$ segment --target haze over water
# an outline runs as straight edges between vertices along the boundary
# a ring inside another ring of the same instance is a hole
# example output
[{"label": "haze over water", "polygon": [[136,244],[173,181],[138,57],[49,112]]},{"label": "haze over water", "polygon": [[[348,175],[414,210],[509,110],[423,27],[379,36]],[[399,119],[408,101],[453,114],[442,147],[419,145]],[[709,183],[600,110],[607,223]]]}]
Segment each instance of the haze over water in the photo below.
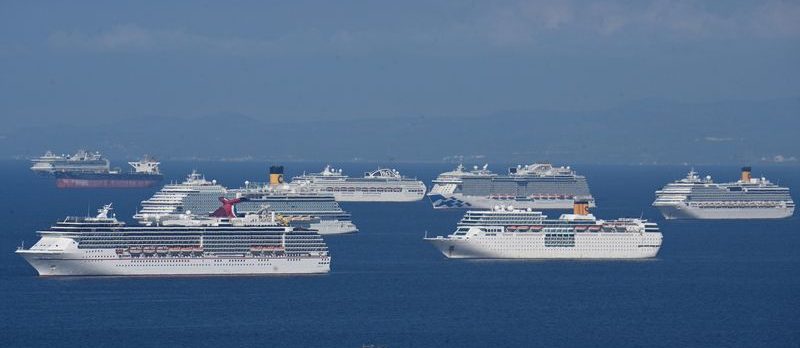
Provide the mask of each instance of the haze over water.
[{"label": "haze over water", "polygon": [[[651,205],[655,190],[695,169],[719,182],[736,180],[743,165],[792,191],[796,203],[800,186],[800,1],[595,0],[421,1],[375,2],[297,0],[220,2],[215,1],[99,2],[0,1],[0,257],[0,347],[172,346],[381,347],[607,346],[612,347],[800,346],[800,218],[770,221],[664,221]],[[246,181],[265,181],[269,165],[285,164],[288,177],[332,163],[354,177],[383,164],[427,182],[461,161],[503,173],[507,164],[542,162],[571,166],[587,177],[600,218],[643,217],[658,221],[664,237],[658,258],[641,261],[474,261],[445,259],[421,237],[450,233],[464,211],[434,211],[427,200],[398,204],[342,204],[362,231],[353,235],[324,237],[333,256],[330,275],[294,277],[168,277],[40,278],[13,250],[36,242],[36,232],[69,215],[85,215],[112,201],[118,217],[129,221],[139,203],[157,190],[56,190],[52,179],[33,175],[27,160],[45,152],[72,153],[80,149],[103,152],[116,168],[147,153],[157,158],[168,180],[179,181],[194,168],[232,188]]]},{"label": "haze over water", "polygon": [[[81,215],[103,203],[114,201],[119,218],[129,220],[139,201],[150,196],[154,190],[56,190],[50,178],[35,177],[24,160],[0,162],[4,180],[0,216],[5,225],[0,240],[0,345],[33,347],[105,345],[124,347],[180,345],[204,347],[265,345],[288,347],[359,347],[366,343],[394,347],[447,346],[472,347],[501,346],[796,346],[800,341],[800,302],[795,295],[800,292],[799,220],[721,222],[703,221],[663,221],[651,206],[654,190],[670,180],[684,176],[688,166],[576,166],[578,173],[586,175],[599,207],[593,212],[601,218],[644,216],[659,222],[665,241],[657,259],[640,261],[449,261],[421,239],[424,234],[446,234],[451,232],[463,211],[433,211],[428,201],[397,204],[342,204],[362,231],[353,235],[325,237],[332,254],[332,271],[329,275],[304,277],[42,278],[12,251],[24,240],[27,246],[36,241],[34,230],[45,228],[66,215]],[[179,180],[194,167],[228,186],[264,178],[269,163],[170,163],[162,166],[170,179]],[[753,170],[792,188],[800,184],[798,167],[757,167]],[[397,164],[402,173],[429,181],[451,165]],[[696,167],[701,174],[713,174],[716,180],[736,179],[738,166]],[[287,176],[320,169],[323,163],[293,163],[287,166]],[[345,172],[355,175],[376,166],[371,164],[344,164]]]}]

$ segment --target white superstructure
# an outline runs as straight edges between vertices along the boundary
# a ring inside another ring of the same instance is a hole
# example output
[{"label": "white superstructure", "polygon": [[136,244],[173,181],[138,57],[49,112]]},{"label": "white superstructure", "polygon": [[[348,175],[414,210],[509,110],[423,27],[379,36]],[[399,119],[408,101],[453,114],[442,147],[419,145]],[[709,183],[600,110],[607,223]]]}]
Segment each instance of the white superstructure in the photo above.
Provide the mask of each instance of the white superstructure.
[{"label": "white superstructure", "polygon": [[428,195],[435,209],[462,208],[490,209],[497,205],[511,205],[521,208],[544,209],[570,209],[575,199],[588,200],[590,206],[594,208],[594,200],[591,194],[585,177],[577,174],[569,167],[556,167],[544,162],[509,168],[507,175],[498,175],[487,169],[488,164],[479,169],[476,165],[471,171],[465,171],[463,166],[459,165],[455,170],[442,173],[433,181],[433,186]]},{"label": "white superstructure", "polygon": [[397,170],[392,169],[380,168],[374,171],[365,173],[364,177],[352,178],[343,174],[341,169],[335,169],[327,165],[320,173],[305,174],[293,178],[291,184],[295,186],[309,189],[334,195],[337,201],[356,202],[407,202],[420,200],[424,197],[426,190],[425,184],[419,180],[402,176]]},{"label": "white superstructure", "polygon": [[[213,180],[206,180],[204,176],[196,171],[192,171],[183,182],[167,184],[150,198],[141,202],[141,209],[134,215],[134,219],[145,225],[157,224],[163,219],[182,214],[191,213],[202,215],[212,212],[219,206],[218,198],[226,195],[227,189]],[[192,207],[192,209],[186,209],[186,205]]]},{"label": "white superstructure", "polygon": [[242,218],[235,217],[191,218],[170,220],[161,226],[127,226],[109,214],[112,205],[107,205],[94,217],[68,217],[46,230],[39,231],[40,240],[29,249],[20,248],[15,252],[21,256],[43,276],[201,275],[268,274],[296,274],[327,273],[330,269],[330,257],[325,243],[316,231],[300,230],[277,224],[273,215],[248,215]]},{"label": "white superstructure", "polygon": [[714,183],[710,176],[701,179],[694,170],[689,171],[687,177],[668,184],[656,192],[656,198],[652,205],[658,209],[666,219],[769,219],[786,218],[793,215],[795,205],[787,188],[776,185],[764,178],[752,178],[750,166],[742,169],[741,179],[735,182],[723,183]]},{"label": "white superstructure", "polygon": [[144,157],[144,158],[138,161],[132,162],[128,162],[133,168],[133,173],[146,174],[160,174],[159,166],[160,162],[154,160],[147,156]]},{"label": "white superstructure", "polygon": [[649,258],[656,256],[662,244],[662,236],[656,224],[640,219],[599,220],[588,212],[588,201],[576,203],[575,213],[562,215],[557,219],[549,219],[540,212],[524,209],[497,207],[491,210],[471,210],[466,213],[451,235],[424,239],[436,246],[447,258],[524,259],[626,259]]}]

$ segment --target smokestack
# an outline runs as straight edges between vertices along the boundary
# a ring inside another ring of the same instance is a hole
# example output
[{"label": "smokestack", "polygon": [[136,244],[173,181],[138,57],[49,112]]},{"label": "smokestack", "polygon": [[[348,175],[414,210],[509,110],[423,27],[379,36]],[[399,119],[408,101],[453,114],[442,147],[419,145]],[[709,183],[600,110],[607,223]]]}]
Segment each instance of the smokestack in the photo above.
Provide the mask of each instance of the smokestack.
[{"label": "smokestack", "polygon": [[574,203],[574,207],[573,211],[575,215],[588,215],[589,213],[589,204],[588,200],[575,200]]},{"label": "smokestack", "polygon": [[283,183],[283,176],[284,170],[283,166],[271,166],[270,169],[270,185],[273,186],[278,185]]},{"label": "smokestack", "polygon": [[747,183],[749,183],[751,179],[751,167],[747,166],[742,168],[741,177],[741,181]]}]

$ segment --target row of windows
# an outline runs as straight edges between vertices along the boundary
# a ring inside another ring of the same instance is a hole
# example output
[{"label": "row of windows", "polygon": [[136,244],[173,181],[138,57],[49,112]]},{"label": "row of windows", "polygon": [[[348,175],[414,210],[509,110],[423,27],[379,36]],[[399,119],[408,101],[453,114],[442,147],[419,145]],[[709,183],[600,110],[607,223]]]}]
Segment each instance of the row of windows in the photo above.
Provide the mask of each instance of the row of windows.
[{"label": "row of windows", "polygon": [[[380,193],[386,192],[388,193],[395,192],[397,193],[402,192],[402,188],[389,188],[377,187],[379,188],[371,187],[326,187],[323,191],[330,192],[361,192]],[[414,192],[410,188],[408,192]],[[420,189],[418,192],[422,192]]]}]

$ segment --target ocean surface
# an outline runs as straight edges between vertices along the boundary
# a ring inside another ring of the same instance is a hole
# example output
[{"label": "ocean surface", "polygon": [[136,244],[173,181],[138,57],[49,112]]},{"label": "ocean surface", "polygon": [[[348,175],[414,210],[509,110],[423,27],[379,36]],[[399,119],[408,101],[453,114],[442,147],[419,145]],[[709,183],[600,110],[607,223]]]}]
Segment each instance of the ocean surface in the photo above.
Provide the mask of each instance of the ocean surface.
[{"label": "ocean surface", "polygon": [[[800,343],[800,221],[797,217],[776,221],[664,221],[651,205],[655,190],[669,181],[683,177],[690,168],[679,166],[575,166],[587,178],[598,205],[592,212],[602,218],[643,216],[659,222],[665,238],[658,258],[644,261],[478,261],[448,260],[421,239],[425,233],[444,235],[450,233],[463,211],[434,211],[427,200],[411,203],[344,203],[362,232],[352,235],[326,237],[332,254],[332,271],[329,275],[289,277],[162,277],[140,278],[113,277],[41,278],[14,251],[19,244],[32,245],[37,239],[35,232],[68,215],[83,215],[105,203],[114,202],[118,216],[129,221],[139,203],[158,189],[56,190],[52,178],[35,176],[24,161],[0,161],[0,347],[146,347],[169,346],[206,347],[228,346],[307,347],[575,347],[580,346],[653,347],[797,347]],[[178,162],[161,165],[170,180],[180,180],[193,168],[228,186],[239,186],[244,180],[265,181],[268,163]],[[791,187],[796,202],[800,191],[800,167],[754,167],[754,173]],[[394,164],[402,173],[429,181],[440,172],[451,169],[452,165]],[[734,166],[696,167],[702,175],[712,174],[717,181],[736,180],[739,168]],[[287,178],[305,171],[319,171],[324,163],[287,163]],[[345,173],[358,175],[376,164],[344,164]],[[499,165],[489,169],[504,171]]]}]

